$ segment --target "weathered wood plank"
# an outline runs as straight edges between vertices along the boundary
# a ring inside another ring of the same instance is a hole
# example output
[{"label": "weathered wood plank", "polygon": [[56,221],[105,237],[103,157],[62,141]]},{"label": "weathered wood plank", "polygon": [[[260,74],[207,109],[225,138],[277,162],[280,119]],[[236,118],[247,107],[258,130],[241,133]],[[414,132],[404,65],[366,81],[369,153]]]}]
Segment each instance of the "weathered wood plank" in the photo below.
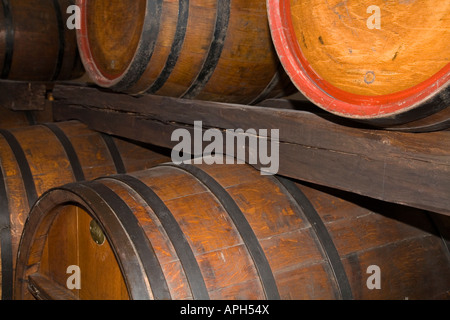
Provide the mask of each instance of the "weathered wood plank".
[{"label": "weathered wood plank", "polygon": [[51,105],[51,101],[48,100],[47,93],[52,90],[46,83],[40,82],[28,82],[14,81],[0,80],[0,105],[11,110],[16,111],[39,110],[49,109]]},{"label": "weathered wood plank", "polygon": [[29,283],[28,287],[30,291],[35,297],[38,300],[80,300],[74,294],[65,287],[58,284],[44,276],[39,274],[34,274],[29,276]]},{"label": "weathered wood plank", "polygon": [[[60,120],[77,119],[84,122],[93,129],[168,148],[175,146],[179,142],[171,141],[172,131],[182,127],[193,133],[194,121],[202,121],[204,130],[208,128],[231,129],[279,129],[279,174],[289,177],[356,193],[385,201],[403,204],[448,215],[450,215],[450,131],[417,134],[376,130],[353,125],[332,122],[327,116],[299,110],[291,110],[276,108],[267,108],[176,99],[156,96],[145,96],[137,97],[107,92],[92,88],[80,87],[58,86],[54,91],[56,102],[54,108],[55,117]],[[255,167],[262,168],[261,163],[256,163]]]}]

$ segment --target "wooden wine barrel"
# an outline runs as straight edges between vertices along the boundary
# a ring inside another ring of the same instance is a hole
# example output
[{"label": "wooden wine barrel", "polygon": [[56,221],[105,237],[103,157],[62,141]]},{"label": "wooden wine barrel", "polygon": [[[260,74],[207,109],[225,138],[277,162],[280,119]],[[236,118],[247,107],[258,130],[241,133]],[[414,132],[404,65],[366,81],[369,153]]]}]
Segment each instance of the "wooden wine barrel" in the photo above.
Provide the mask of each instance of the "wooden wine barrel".
[{"label": "wooden wine barrel", "polygon": [[51,107],[44,110],[36,110],[14,111],[7,108],[0,107],[0,129],[9,129],[19,127],[34,125],[40,123],[53,122],[53,117]]},{"label": "wooden wine barrel", "polygon": [[33,81],[49,81],[74,79],[81,76],[84,72],[78,52],[75,30],[71,30],[65,25],[70,15],[65,12],[74,1],[70,0],[30,0],[26,1],[14,0],[2,1],[0,8],[0,65],[1,79]]},{"label": "wooden wine barrel", "polygon": [[98,85],[127,93],[148,93],[181,98],[250,104],[272,97],[289,94],[293,87],[280,64],[273,46],[268,25],[265,1],[257,0],[215,1],[175,1],[141,0],[130,2],[118,0],[80,0],[81,14],[81,29],[77,30],[78,42],[81,57],[86,70],[92,80]]},{"label": "wooden wine barrel", "polygon": [[379,126],[406,130],[410,127],[419,131],[441,130],[450,127],[450,47],[447,42],[450,37],[450,3],[446,1],[437,2],[433,0],[401,1],[364,0],[347,2],[310,0],[304,1],[268,0],[268,15],[274,44],[285,70],[301,93],[320,107],[337,115],[367,122]]},{"label": "wooden wine barrel", "polygon": [[72,182],[93,179],[100,176],[146,169],[158,163],[168,161],[166,157],[147,148],[142,147],[124,140],[118,139],[89,130],[85,125],[78,122],[65,122],[16,128],[10,130],[0,129],[0,249],[1,255],[0,268],[1,278],[0,283],[2,299],[12,299],[12,292],[13,272],[20,238],[23,226],[31,207],[40,195],[49,189]]},{"label": "wooden wine barrel", "polygon": [[[175,165],[168,163],[128,175],[115,175],[84,183],[71,184],[51,190],[40,198],[26,222],[19,252],[14,295],[16,299],[290,299],[414,299],[449,298],[450,281],[449,252],[427,215],[412,209],[386,204],[382,215],[352,202],[272,176],[264,176],[248,165]],[[375,265],[381,269],[380,289],[369,289],[373,282],[366,270]]]}]

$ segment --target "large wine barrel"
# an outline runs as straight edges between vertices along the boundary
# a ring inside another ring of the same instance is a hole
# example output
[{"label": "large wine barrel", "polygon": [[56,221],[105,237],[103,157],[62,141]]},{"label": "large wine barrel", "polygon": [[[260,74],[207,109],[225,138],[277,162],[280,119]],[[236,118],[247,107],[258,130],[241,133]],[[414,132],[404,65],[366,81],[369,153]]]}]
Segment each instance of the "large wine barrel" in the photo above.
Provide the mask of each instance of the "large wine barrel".
[{"label": "large wine barrel", "polygon": [[161,162],[168,161],[166,157],[147,148],[142,147],[124,140],[118,139],[89,130],[85,125],[78,122],[66,122],[17,128],[9,130],[0,129],[0,243],[1,259],[0,264],[1,278],[0,282],[2,299],[12,299],[12,286],[14,265],[23,225],[33,204],[41,194],[51,188],[77,181],[93,179],[100,176],[122,172],[142,170]]},{"label": "large wine barrel", "polygon": [[[49,191],[39,199],[26,222],[19,252],[14,295],[16,299],[284,299],[423,299],[447,298],[450,287],[449,252],[427,215],[413,209],[385,204],[383,215],[352,202],[272,176],[261,176],[259,172],[247,165],[175,165],[166,163],[147,170],[127,175],[116,175],[89,182],[71,184]],[[381,289],[372,289],[372,266],[379,266]]]},{"label": "large wine barrel", "polygon": [[273,46],[268,25],[265,0],[209,1],[195,1],[141,0],[124,2],[120,0],[77,0],[81,10],[81,27],[77,32],[80,54],[86,70],[92,80],[98,85],[120,91],[131,93],[148,93],[181,98],[251,104],[267,98],[290,93],[293,87],[280,64]]},{"label": "large wine barrel", "polygon": [[448,43],[450,38],[450,2],[429,0],[399,1],[366,0],[362,1],[268,0],[268,10],[270,26],[275,46],[281,61],[292,81],[303,94],[318,106],[337,115],[367,122],[379,126],[422,131],[444,129],[450,127],[450,50]]},{"label": "large wine barrel", "polygon": [[53,122],[53,117],[51,107],[46,108],[43,110],[31,110],[17,111],[6,108],[0,106],[0,129],[9,129],[19,127],[34,125],[40,123]]},{"label": "large wine barrel", "polygon": [[33,81],[49,81],[73,79],[81,76],[84,72],[78,52],[75,30],[71,30],[65,25],[70,15],[65,12],[74,1],[70,0],[29,0],[25,1],[17,0],[4,0],[0,6],[0,67],[1,79]]}]

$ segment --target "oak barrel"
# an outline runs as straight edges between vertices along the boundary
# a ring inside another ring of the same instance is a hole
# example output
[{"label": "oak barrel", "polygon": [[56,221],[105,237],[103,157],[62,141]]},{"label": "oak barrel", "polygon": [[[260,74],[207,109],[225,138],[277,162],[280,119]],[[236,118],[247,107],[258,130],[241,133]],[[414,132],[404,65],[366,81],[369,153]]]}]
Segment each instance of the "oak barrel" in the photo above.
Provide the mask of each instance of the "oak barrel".
[{"label": "oak barrel", "polygon": [[1,79],[33,81],[50,81],[74,79],[80,77],[84,72],[78,52],[75,30],[70,30],[66,24],[70,14],[66,13],[69,6],[75,3],[71,0],[4,0],[0,6],[0,65]]},{"label": "oak barrel", "polygon": [[147,93],[182,98],[249,104],[255,103],[264,99],[291,93],[293,87],[281,66],[273,46],[268,25],[265,1],[259,0],[216,1],[182,0],[177,1],[161,0],[141,0],[124,2],[120,0],[77,0],[81,10],[81,27],[77,32],[80,54],[86,70],[92,80],[98,85],[127,93]]},{"label": "oak barrel", "polygon": [[0,106],[0,129],[9,129],[19,127],[34,125],[41,123],[52,122],[53,118],[52,109],[50,105],[42,110],[26,110],[20,111],[12,110]]},{"label": "oak barrel", "polygon": [[[20,246],[15,284],[15,299],[351,299],[426,299],[449,298],[450,283],[449,252],[431,220],[422,211],[386,204],[381,214],[357,203],[273,176],[261,176],[259,172],[247,165],[176,165],[166,163],[147,170],[126,175],[115,175],[88,182],[71,184],[50,190],[39,199],[26,222]],[[370,278],[373,266],[379,266],[381,289],[374,289]]]},{"label": "oak barrel", "polygon": [[0,288],[2,295],[2,299],[12,299],[12,292],[13,274],[17,251],[23,226],[31,207],[40,195],[49,189],[72,182],[93,179],[100,176],[146,169],[158,163],[168,161],[166,157],[158,153],[130,142],[95,132],[78,122],[53,123],[12,129],[0,129],[0,250],[1,254],[0,269]]},{"label": "oak barrel", "polygon": [[310,100],[320,107],[334,114],[379,126],[402,130],[425,131],[440,130],[450,127],[450,48],[447,41],[450,37],[450,3],[446,1],[437,2],[433,0],[399,1],[366,0],[362,1],[278,0],[268,0],[268,12],[271,32],[277,52],[286,71],[297,88]]}]

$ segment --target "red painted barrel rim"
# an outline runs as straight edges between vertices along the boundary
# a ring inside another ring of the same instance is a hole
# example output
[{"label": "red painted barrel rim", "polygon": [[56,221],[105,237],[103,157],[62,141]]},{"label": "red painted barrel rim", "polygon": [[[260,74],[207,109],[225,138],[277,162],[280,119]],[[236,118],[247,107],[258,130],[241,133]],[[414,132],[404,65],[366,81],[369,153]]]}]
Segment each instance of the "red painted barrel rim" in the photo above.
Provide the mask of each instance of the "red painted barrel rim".
[{"label": "red painted barrel rim", "polygon": [[93,55],[90,48],[89,41],[87,23],[87,4],[88,0],[76,0],[76,4],[78,5],[81,10],[80,19],[81,24],[80,29],[77,29],[77,41],[82,62],[87,72],[91,79],[98,85],[104,87],[111,87],[119,83],[122,79],[127,73],[130,68],[130,64],[120,75],[113,76],[99,70],[96,63]]},{"label": "red painted barrel rim", "polygon": [[281,62],[292,81],[299,91],[318,106],[330,112],[347,117],[363,119],[369,119],[382,118],[406,112],[417,107],[424,101],[440,92],[442,88],[447,87],[450,82],[450,63],[429,79],[411,88],[391,94],[375,96],[369,96],[353,94],[340,89],[330,84],[315,73],[303,54],[296,39],[290,13],[290,0],[267,0],[268,15],[271,32],[274,44]]}]

